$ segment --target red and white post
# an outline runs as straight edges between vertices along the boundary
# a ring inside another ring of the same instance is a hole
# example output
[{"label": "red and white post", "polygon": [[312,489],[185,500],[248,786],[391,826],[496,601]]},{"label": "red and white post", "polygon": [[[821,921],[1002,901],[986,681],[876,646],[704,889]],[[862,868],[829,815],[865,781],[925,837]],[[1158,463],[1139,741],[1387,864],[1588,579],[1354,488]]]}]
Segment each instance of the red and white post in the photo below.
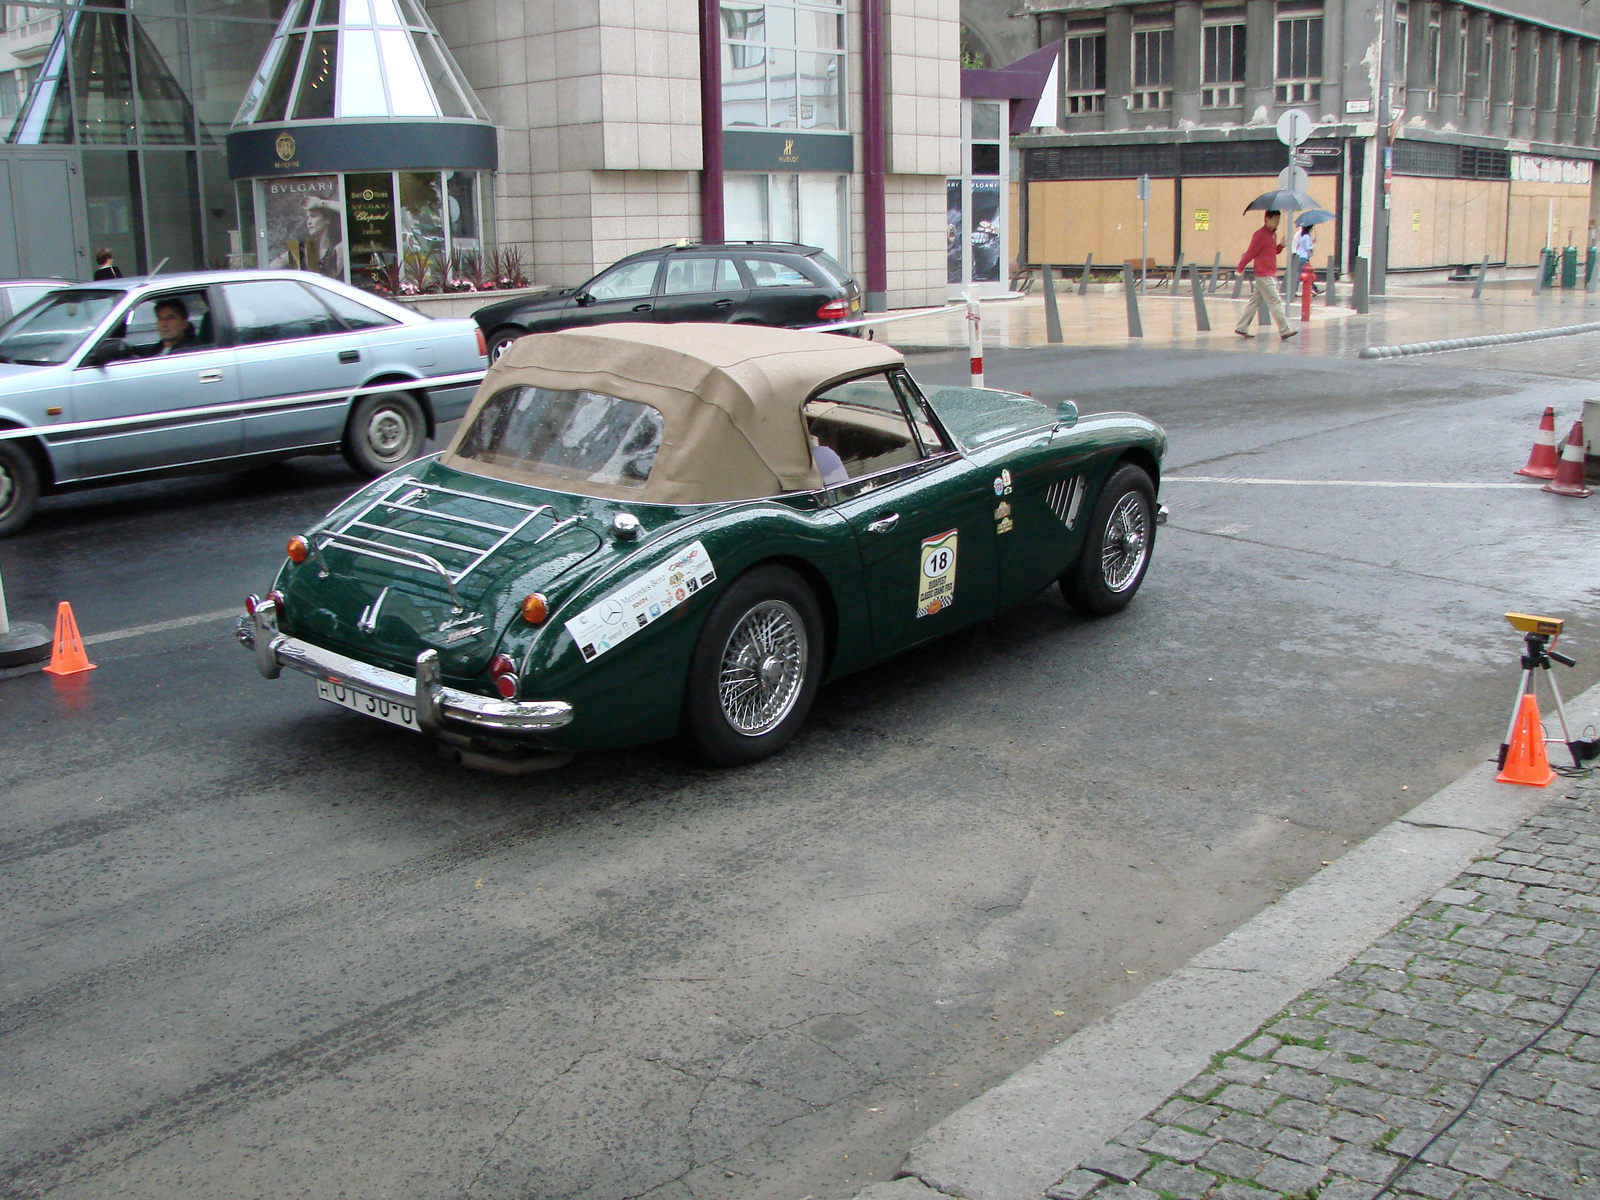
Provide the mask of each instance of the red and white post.
[{"label": "red and white post", "polygon": [[976,388],[984,388],[983,347],[980,306],[978,301],[969,295],[966,299],[967,310],[966,314],[971,378],[971,387]]}]

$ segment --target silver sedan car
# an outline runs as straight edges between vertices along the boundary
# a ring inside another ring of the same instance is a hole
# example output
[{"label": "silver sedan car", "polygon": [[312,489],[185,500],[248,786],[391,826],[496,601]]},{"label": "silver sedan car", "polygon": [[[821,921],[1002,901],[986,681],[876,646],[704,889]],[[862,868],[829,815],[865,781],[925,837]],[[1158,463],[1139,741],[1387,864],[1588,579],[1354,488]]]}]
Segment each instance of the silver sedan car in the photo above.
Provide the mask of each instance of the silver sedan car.
[{"label": "silver sedan car", "polygon": [[163,474],[234,469],[295,455],[341,453],[361,475],[376,476],[415,458],[436,424],[461,417],[487,365],[483,338],[472,319],[431,319],[333,280],[303,272],[246,270],[181,274],[60,286],[0,326],[0,536],[15,532],[29,520],[41,492],[131,481]]}]

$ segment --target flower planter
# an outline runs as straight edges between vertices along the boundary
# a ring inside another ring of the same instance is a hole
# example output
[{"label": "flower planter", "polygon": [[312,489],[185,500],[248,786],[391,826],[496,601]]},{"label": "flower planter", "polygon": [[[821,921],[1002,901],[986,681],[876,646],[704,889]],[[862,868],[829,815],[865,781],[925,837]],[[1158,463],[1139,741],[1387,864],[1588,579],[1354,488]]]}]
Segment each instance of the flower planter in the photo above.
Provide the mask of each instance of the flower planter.
[{"label": "flower planter", "polygon": [[551,286],[541,285],[527,288],[408,296],[395,295],[388,298],[431,318],[468,317],[478,309],[503,300],[546,295],[557,290]]}]

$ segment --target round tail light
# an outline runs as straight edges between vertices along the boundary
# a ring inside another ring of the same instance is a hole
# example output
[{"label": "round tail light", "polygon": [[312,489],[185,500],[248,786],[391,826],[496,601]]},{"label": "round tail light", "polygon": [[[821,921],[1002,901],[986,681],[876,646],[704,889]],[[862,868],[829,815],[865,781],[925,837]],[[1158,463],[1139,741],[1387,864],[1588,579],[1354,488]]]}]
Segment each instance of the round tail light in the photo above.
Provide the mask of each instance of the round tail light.
[{"label": "round tail light", "polygon": [[543,623],[548,615],[548,609],[546,597],[539,593],[532,593],[523,598],[520,607],[522,619],[530,624],[537,625]]},{"label": "round tail light", "polygon": [[497,690],[501,697],[508,700],[515,698],[519,684],[517,676],[513,674],[494,675],[494,682]]},{"label": "round tail light", "polygon": [[288,541],[286,548],[286,554],[290,561],[298,565],[304,562],[309,555],[310,547],[307,539],[300,535],[294,535]]},{"label": "round tail light", "polygon": [[516,696],[519,684],[515,671],[515,665],[509,657],[503,654],[497,654],[490,661],[489,670],[497,691],[504,699],[511,699]]}]

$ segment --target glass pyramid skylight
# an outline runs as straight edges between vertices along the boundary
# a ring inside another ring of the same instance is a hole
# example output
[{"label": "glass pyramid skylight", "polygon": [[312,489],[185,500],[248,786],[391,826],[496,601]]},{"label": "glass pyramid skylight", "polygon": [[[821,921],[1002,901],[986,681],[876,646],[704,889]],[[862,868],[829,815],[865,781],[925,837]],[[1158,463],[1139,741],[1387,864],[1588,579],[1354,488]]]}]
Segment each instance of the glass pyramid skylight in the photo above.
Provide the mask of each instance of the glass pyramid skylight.
[{"label": "glass pyramid skylight", "polygon": [[233,128],[290,121],[325,121],[342,118],[455,119],[488,122],[487,116],[417,0],[291,0],[236,117]]}]

